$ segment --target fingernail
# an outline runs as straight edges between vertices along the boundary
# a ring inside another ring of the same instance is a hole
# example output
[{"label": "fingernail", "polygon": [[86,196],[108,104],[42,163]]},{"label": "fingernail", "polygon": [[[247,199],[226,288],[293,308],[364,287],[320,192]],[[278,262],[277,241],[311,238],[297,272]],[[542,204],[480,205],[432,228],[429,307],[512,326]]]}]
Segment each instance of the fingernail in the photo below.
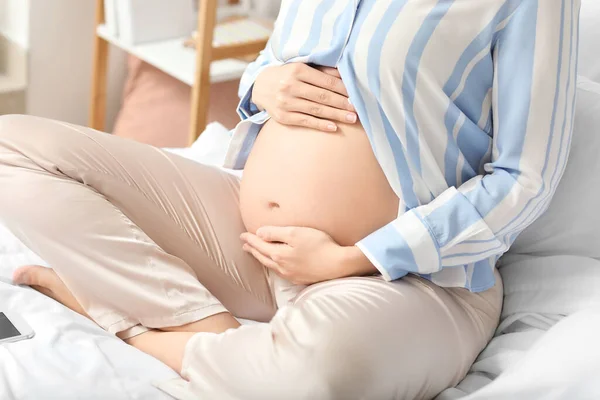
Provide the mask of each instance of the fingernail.
[{"label": "fingernail", "polygon": [[350,114],[347,114],[346,119],[347,121],[352,123],[356,122],[357,118],[356,114],[352,113],[348,113]]},{"label": "fingernail", "polygon": [[246,244],[245,243],[242,247],[243,251],[247,251],[249,250],[249,246]]},{"label": "fingernail", "polygon": [[331,131],[337,131],[337,126],[334,124],[328,124],[327,127],[328,130]]},{"label": "fingernail", "polygon": [[356,110],[350,99],[351,98],[348,98],[349,110],[353,111],[357,111]]}]

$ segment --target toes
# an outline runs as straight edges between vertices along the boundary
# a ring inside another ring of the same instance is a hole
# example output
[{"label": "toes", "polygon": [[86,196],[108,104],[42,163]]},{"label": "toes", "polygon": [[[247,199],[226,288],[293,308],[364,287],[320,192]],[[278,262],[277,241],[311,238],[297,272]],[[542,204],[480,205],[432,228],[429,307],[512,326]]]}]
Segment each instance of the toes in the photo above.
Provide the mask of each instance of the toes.
[{"label": "toes", "polygon": [[78,302],[70,291],[53,269],[35,265],[33,266],[26,266],[18,268],[13,274],[13,282],[18,285],[26,285],[31,287],[37,291],[55,300],[73,310],[89,318],[82,306]]},{"label": "toes", "polygon": [[17,285],[24,285],[29,286],[49,297],[56,299],[53,291],[52,284],[54,276],[56,276],[55,272],[51,269],[35,265],[31,265],[18,268],[13,274],[13,282]]},{"label": "toes", "polygon": [[35,265],[31,266],[26,266],[18,268],[13,274],[13,282],[18,285],[38,286],[43,287],[50,288],[50,284],[53,280],[56,274],[52,269],[40,266]]},{"label": "toes", "polygon": [[27,273],[29,269],[29,267],[20,267],[13,272],[13,277],[12,277],[14,285],[27,285],[28,277],[27,278]]}]

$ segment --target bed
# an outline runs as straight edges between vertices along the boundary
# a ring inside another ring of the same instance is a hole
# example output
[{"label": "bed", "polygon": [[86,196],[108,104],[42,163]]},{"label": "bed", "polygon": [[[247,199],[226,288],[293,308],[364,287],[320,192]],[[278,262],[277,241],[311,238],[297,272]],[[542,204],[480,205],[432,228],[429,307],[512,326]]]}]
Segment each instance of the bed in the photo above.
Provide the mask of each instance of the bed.
[{"label": "bed", "polygon": [[0,304],[3,309],[11,309],[24,316],[36,332],[35,339],[0,346],[0,399],[6,400],[19,399],[43,400],[58,399],[64,400],[71,399],[172,399],[157,388],[151,383],[176,378],[177,374],[158,361],[126,345],[105,332],[90,321],[46,297],[28,288],[11,286],[7,281],[15,267],[26,264],[44,262],[31,253],[4,229],[0,227]]},{"label": "bed", "polygon": [[[567,169],[548,212],[520,236],[509,253],[502,258],[500,270],[505,283],[505,301],[501,322],[495,337],[475,362],[469,374],[459,385],[440,394],[437,400],[552,399],[600,399],[600,342],[597,337],[600,330],[600,216],[597,205],[600,191],[600,59],[595,51],[600,34],[596,21],[600,20],[600,4],[594,0],[584,1],[582,16],[581,72],[584,76],[578,82],[578,100],[571,156]],[[91,322],[50,299],[28,288],[14,286],[9,282],[12,271],[19,265],[43,262],[0,226],[0,306],[23,315],[36,331],[35,339],[0,346],[0,400],[89,399],[172,399],[168,392],[183,400],[188,395],[177,391],[178,375],[160,362],[130,347],[108,334]],[[195,145],[188,149],[170,150],[207,164],[218,164],[222,161],[229,137],[225,128],[218,124],[211,124]]]}]

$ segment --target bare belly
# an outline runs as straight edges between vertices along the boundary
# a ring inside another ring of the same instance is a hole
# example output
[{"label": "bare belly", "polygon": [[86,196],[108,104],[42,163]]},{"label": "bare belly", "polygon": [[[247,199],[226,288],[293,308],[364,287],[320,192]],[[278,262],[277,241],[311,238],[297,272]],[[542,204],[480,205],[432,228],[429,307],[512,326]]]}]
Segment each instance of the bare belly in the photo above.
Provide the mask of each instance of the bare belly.
[{"label": "bare belly", "polygon": [[351,245],[394,219],[398,211],[398,201],[373,153],[362,124],[343,125],[334,133],[327,133],[305,128],[285,126],[270,119],[260,132],[246,164],[240,190],[240,207],[243,220],[248,231],[255,232],[259,227],[267,225],[312,227],[328,233],[341,245]]}]

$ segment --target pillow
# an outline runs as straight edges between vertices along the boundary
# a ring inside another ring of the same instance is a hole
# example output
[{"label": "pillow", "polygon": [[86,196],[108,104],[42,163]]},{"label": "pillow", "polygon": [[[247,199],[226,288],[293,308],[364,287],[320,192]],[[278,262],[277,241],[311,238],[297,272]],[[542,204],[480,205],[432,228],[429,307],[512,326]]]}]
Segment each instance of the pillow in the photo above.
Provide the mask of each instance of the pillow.
[{"label": "pillow", "polygon": [[571,151],[565,172],[548,210],[518,237],[509,252],[539,256],[570,255],[600,259],[600,85],[580,76],[578,84],[577,103]]},{"label": "pillow", "polygon": [[[188,143],[191,107],[191,92],[190,87],[150,65],[134,57],[130,56],[128,64],[129,68],[127,80],[124,91],[122,107],[117,118],[113,134],[132,139],[159,147],[186,147]],[[236,95],[240,80],[220,83],[212,85],[208,121],[218,121],[231,130],[240,121],[236,109],[239,99]]]},{"label": "pillow", "polygon": [[600,39],[600,0],[583,0],[582,3],[580,21],[580,41],[579,64],[579,74],[593,81],[600,83],[600,53],[598,50]]}]

